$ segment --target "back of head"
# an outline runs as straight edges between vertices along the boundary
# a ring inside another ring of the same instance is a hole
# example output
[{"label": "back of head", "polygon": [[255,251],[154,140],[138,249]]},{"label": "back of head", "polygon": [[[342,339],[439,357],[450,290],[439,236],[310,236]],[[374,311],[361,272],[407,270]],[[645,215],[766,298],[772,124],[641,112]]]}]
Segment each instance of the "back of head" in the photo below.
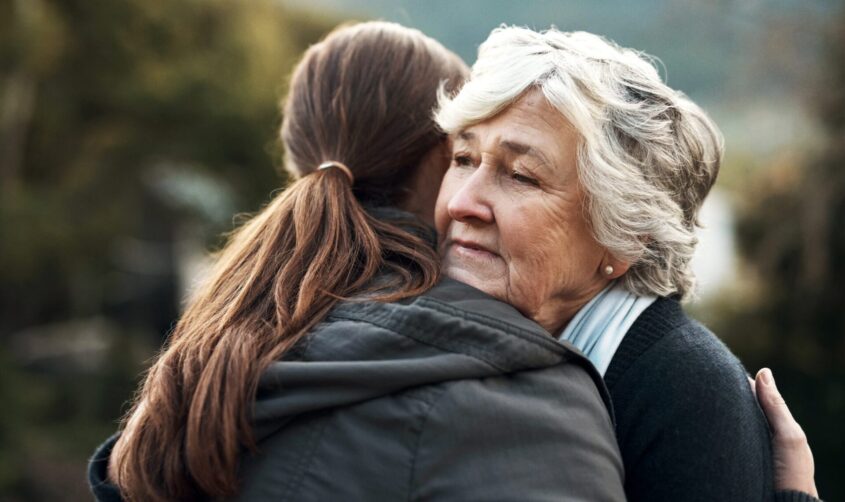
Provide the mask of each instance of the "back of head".
[{"label": "back of head", "polygon": [[339,29],[308,50],[294,73],[285,105],[282,137],[286,154],[286,169],[295,177],[306,175],[326,161],[340,161],[354,172],[354,191],[360,202],[370,205],[394,205],[408,192],[408,183],[424,155],[445,137],[432,118],[432,111],[436,103],[436,91],[442,82],[449,91],[459,86],[468,71],[464,63],[439,43],[416,30],[385,22],[369,22]]},{"label": "back of head", "polygon": [[722,157],[722,136],[710,118],[684,94],[665,85],[651,59],[640,52],[617,45],[597,35],[583,32],[535,31],[524,28],[503,26],[493,31],[480,48],[468,82],[456,97],[442,99],[436,118],[445,131],[454,132],[495,116],[532,89],[539,89],[551,105],[559,111],[580,134],[577,171],[586,196],[587,212],[595,238],[615,256],[633,265],[623,277],[626,287],[635,293],[661,295],[691,293],[695,282],[690,263],[697,240],[694,232],[699,209],[715,181]]},{"label": "back of head", "polygon": [[[308,50],[294,73],[286,103],[282,131],[287,167],[295,181],[230,237],[205,285],[197,292],[170,336],[167,347],[150,370],[111,456],[109,474],[127,500],[185,500],[233,495],[238,489],[237,471],[241,453],[255,448],[249,414],[262,370],[286,353],[309,329],[322,320],[337,300],[370,291],[375,299],[387,301],[421,293],[435,284],[440,270],[435,250],[419,237],[393,223],[374,219],[364,205],[396,204],[406,195],[413,173],[427,152],[445,137],[433,120],[432,111],[441,82],[455,88],[467,71],[460,59],[420,32],[389,23],[367,23],[338,29]],[[374,275],[386,270],[393,279],[388,289]],[[340,168],[318,169],[327,160],[344,165]]]}]

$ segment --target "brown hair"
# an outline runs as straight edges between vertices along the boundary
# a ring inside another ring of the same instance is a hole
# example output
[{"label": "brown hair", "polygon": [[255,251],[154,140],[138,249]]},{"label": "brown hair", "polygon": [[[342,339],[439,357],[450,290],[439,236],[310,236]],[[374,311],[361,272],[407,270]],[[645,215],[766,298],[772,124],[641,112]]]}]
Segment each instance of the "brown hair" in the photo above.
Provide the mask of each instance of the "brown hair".
[{"label": "brown hair", "polygon": [[[383,302],[423,293],[437,281],[439,265],[435,251],[422,239],[392,223],[375,219],[363,207],[400,204],[408,194],[410,181],[425,154],[445,138],[431,116],[439,83],[448,81],[447,88],[457,86],[468,71],[459,58],[419,31],[376,21],[337,29],[320,43],[310,48],[295,70],[286,102],[281,136],[286,150],[286,168],[296,180],[232,235],[220,253],[209,280],[194,297],[174,329],[164,351],[150,369],[113,452],[108,472],[127,500],[191,499],[231,495],[238,491],[238,459],[245,450],[256,451],[249,414],[261,372],[298,342],[339,300],[366,293]],[[394,279],[389,288],[374,291],[372,278],[382,271]],[[353,171],[354,184],[340,168],[316,169],[324,161],[340,161]]]}]

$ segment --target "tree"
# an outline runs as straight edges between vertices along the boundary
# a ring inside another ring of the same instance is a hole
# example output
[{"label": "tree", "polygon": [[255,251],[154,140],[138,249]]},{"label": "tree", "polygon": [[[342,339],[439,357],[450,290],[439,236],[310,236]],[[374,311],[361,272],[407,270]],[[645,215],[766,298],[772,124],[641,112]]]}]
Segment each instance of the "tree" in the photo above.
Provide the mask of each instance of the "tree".
[{"label": "tree", "polygon": [[135,379],[178,315],[180,299],[176,258],[186,233],[197,234],[201,245],[212,242],[221,231],[231,229],[233,212],[256,210],[286,179],[275,167],[280,163],[276,136],[280,121],[278,105],[287,77],[300,53],[327,32],[333,21],[286,9],[274,0],[185,0],[178,2],[134,0],[16,0],[0,3],[0,286],[0,398],[5,405],[0,410],[0,499],[73,499],[86,492],[81,468],[97,441],[113,430],[123,402],[130,398]]},{"label": "tree", "polygon": [[758,278],[757,293],[748,305],[723,319],[720,329],[749,367],[771,366],[789,405],[807,433],[816,458],[818,489],[825,499],[836,500],[845,497],[845,482],[840,475],[842,457],[845,447],[841,426],[845,421],[845,227],[845,68],[841,63],[845,58],[845,14],[844,10],[829,34],[828,56],[813,98],[818,117],[825,129],[825,147],[804,166],[787,165],[762,173],[738,226],[743,256],[754,269]]}]

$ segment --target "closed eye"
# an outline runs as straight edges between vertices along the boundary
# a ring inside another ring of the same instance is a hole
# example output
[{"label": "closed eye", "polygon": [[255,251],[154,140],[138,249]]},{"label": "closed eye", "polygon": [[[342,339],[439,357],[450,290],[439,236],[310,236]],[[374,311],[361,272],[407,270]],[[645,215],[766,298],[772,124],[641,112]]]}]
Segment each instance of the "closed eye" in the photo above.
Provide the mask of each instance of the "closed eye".
[{"label": "closed eye", "polygon": [[470,156],[466,155],[456,155],[453,157],[453,161],[456,166],[472,166],[472,160]]},{"label": "closed eye", "polygon": [[520,183],[529,185],[534,186],[539,186],[539,181],[535,179],[520,173],[514,170],[511,175],[512,179]]}]

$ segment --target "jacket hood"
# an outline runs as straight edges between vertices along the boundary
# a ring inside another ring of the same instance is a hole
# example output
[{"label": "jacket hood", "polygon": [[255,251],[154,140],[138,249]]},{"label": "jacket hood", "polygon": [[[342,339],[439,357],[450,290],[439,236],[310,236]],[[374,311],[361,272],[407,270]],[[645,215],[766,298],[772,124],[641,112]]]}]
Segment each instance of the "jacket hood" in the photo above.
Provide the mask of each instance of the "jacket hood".
[{"label": "jacket hood", "polygon": [[261,440],[299,415],[347,405],[393,393],[411,387],[467,378],[480,378],[553,365],[565,359],[582,357],[551,337],[543,328],[522,316],[512,307],[496,300],[477,289],[450,279],[445,279],[428,293],[403,303],[345,302],[335,307],[325,321],[316,327],[288,357],[271,365],[261,377],[253,414],[256,439]]},{"label": "jacket hood", "polygon": [[[341,303],[283,359],[270,365],[260,378],[252,415],[255,437],[259,442],[301,415],[349,405],[397,392],[412,387],[462,379],[481,378],[551,366],[568,360],[584,367],[593,379],[608,411],[612,414],[609,398],[601,377],[585,357],[570,345],[555,340],[540,326],[524,317],[515,309],[468,285],[449,279],[445,279],[426,294],[398,303],[355,301]],[[97,449],[89,465],[89,483],[98,500],[121,500],[118,489],[107,481],[108,458],[119,435],[115,434]]]}]

